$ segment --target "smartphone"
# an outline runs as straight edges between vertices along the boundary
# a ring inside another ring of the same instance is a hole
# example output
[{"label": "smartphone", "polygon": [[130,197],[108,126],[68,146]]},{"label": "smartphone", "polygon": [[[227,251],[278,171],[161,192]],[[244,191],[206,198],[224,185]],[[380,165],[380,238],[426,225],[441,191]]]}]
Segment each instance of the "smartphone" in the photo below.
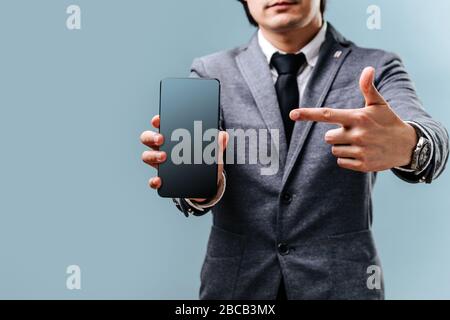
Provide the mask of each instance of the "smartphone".
[{"label": "smartphone", "polygon": [[160,150],[165,151],[167,156],[166,161],[158,166],[158,176],[163,180],[158,192],[161,197],[182,198],[211,198],[217,193],[218,155],[218,143],[220,100],[220,82],[216,79],[192,78],[169,78],[160,81],[160,101],[159,105],[160,123],[159,131],[164,137],[164,142]]}]

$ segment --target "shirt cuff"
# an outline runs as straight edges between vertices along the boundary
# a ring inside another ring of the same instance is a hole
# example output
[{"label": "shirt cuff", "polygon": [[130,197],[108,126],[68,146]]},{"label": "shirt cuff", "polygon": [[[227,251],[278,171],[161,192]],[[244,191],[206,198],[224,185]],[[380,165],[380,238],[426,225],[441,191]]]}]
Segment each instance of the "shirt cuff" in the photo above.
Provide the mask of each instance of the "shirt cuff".
[{"label": "shirt cuff", "polygon": [[431,146],[431,151],[430,156],[426,164],[423,169],[419,171],[402,167],[395,167],[394,169],[405,172],[412,173],[415,175],[419,175],[423,173],[428,167],[430,164],[434,154],[434,143],[427,131],[421,125],[416,122],[412,121],[405,121],[405,123],[407,123],[418,129],[425,138],[430,142]]},{"label": "shirt cuff", "polygon": [[208,201],[203,203],[198,203],[186,198],[184,199],[189,205],[198,210],[203,212],[206,209],[210,208],[216,205],[222,198],[225,191],[226,185],[226,176],[224,172],[222,172],[223,179],[222,179],[215,197],[214,197]]}]

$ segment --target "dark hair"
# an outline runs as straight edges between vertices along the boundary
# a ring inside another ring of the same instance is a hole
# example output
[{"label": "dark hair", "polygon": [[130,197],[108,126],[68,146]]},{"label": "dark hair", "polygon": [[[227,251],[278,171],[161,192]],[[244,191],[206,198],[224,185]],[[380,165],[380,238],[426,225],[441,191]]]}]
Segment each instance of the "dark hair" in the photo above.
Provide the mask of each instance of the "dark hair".
[{"label": "dark hair", "polygon": [[[251,25],[255,26],[257,27],[258,25],[254,18],[252,16],[249,9],[247,2],[244,0],[239,0],[237,1],[241,2],[244,7],[247,17]],[[320,8],[322,15],[323,15],[326,9],[327,0],[321,0]]]}]

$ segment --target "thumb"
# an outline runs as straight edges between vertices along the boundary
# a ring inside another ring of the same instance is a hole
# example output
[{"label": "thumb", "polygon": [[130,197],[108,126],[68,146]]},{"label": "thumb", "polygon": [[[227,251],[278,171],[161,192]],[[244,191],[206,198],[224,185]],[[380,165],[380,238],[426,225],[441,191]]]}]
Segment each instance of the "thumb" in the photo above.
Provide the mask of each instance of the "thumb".
[{"label": "thumb", "polygon": [[366,67],[363,71],[360,78],[360,89],[364,97],[366,102],[366,106],[377,105],[383,105],[387,103],[376,88],[374,84],[375,73],[375,69],[372,67]]},{"label": "thumb", "polygon": [[224,131],[220,131],[218,137],[219,153],[218,157],[219,165],[223,164],[223,159],[224,151],[226,148],[228,143],[229,137],[229,136],[228,132]]},{"label": "thumb", "polygon": [[224,131],[220,131],[219,134],[219,147],[221,152],[223,152],[226,148],[228,143],[229,137],[229,136],[228,132]]}]

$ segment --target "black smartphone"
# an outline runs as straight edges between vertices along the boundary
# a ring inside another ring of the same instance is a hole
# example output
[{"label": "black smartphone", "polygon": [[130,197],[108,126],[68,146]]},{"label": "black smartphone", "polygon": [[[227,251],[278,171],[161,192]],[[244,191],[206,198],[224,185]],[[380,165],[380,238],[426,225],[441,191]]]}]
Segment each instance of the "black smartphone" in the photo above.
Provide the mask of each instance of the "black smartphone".
[{"label": "black smartphone", "polygon": [[216,79],[192,78],[169,78],[160,81],[160,102],[159,106],[160,122],[159,132],[164,136],[164,143],[159,149],[166,152],[167,156],[166,161],[158,166],[158,176],[163,180],[158,192],[161,197],[184,198],[209,198],[214,196],[217,191],[219,114],[220,110],[220,82]]}]

